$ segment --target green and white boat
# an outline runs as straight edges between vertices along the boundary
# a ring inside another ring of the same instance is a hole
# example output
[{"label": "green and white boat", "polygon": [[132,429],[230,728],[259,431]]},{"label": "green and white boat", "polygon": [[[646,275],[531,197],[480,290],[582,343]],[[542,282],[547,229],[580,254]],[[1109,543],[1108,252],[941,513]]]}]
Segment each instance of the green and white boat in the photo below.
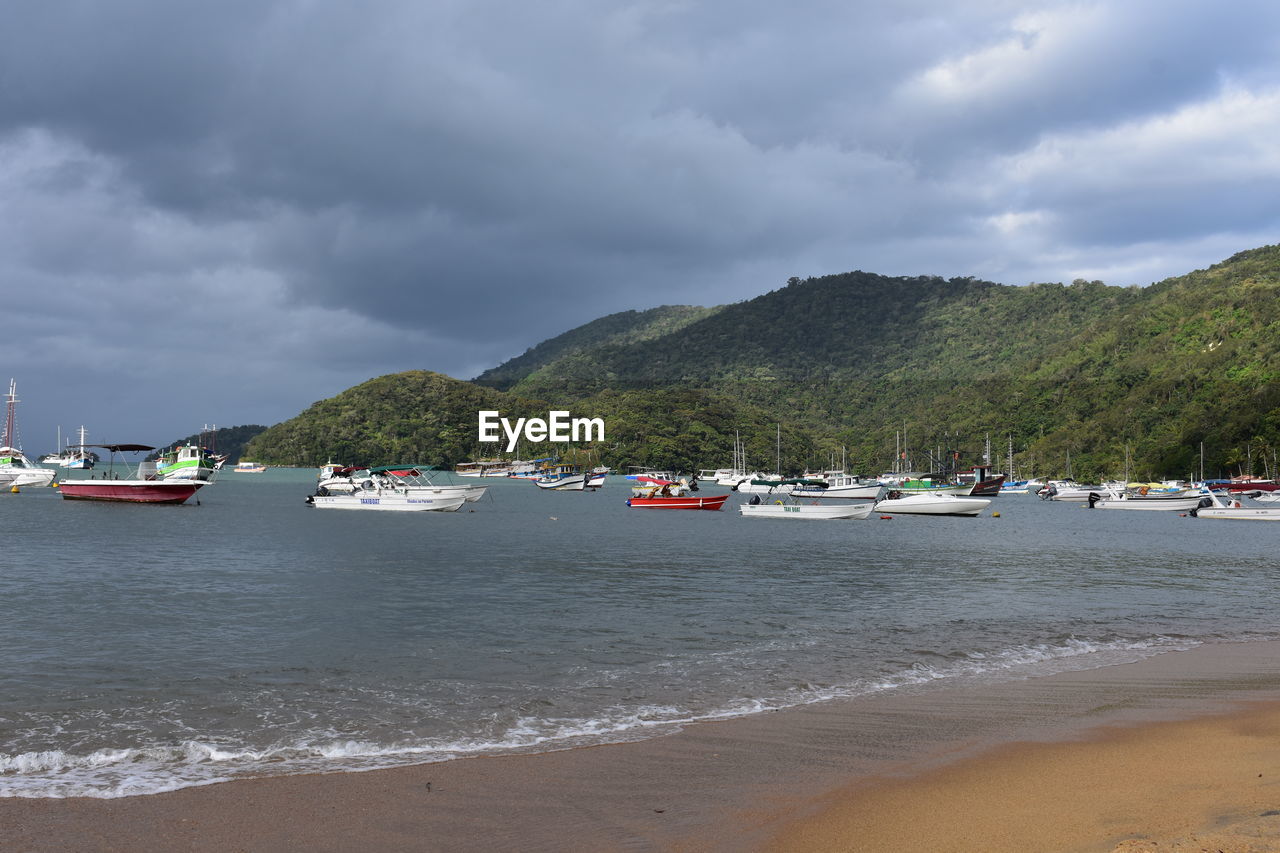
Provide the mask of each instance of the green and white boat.
[{"label": "green and white boat", "polygon": [[157,460],[157,474],[162,479],[212,481],[214,474],[220,467],[225,458],[210,453],[203,448],[192,444],[187,444],[163,453]]}]

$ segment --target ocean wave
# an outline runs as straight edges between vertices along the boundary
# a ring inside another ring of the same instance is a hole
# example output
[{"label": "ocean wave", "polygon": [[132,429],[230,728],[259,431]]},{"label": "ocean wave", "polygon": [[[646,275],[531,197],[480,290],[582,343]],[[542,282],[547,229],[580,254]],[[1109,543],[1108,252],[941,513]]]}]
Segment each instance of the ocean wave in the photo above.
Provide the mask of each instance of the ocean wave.
[{"label": "ocean wave", "polygon": [[948,684],[1005,681],[1134,661],[1164,652],[1188,649],[1200,644],[1198,640],[1156,636],[1144,638],[1093,640],[1076,637],[970,653],[944,663],[920,661],[846,684],[796,685],[770,696],[734,698],[697,711],[674,704],[613,705],[588,716],[521,715],[490,737],[411,740],[386,743],[319,730],[296,736],[291,742],[254,748],[198,739],[129,748],[101,748],[80,755],[55,749],[0,756],[0,796],[51,798],[78,797],[112,798],[162,792],[242,778],[316,772],[353,772],[449,760],[468,756],[557,750],[576,746],[644,739],[696,723],[744,716],[844,698]]}]

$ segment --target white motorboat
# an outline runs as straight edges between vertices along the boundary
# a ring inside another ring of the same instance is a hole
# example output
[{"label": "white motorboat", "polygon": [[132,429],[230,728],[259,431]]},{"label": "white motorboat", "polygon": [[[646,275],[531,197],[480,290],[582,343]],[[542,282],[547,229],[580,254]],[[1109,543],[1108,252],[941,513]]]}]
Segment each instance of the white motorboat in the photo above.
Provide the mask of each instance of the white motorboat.
[{"label": "white motorboat", "polygon": [[1100,494],[1096,492],[1089,494],[1086,499],[1089,508],[1106,509],[1168,511],[1188,511],[1198,507],[1202,498],[1209,494],[1207,490],[1199,489],[1173,489],[1165,491],[1143,490],[1109,491]]},{"label": "white motorboat", "polygon": [[460,497],[468,503],[481,500],[489,486],[462,484],[439,484],[432,481],[431,472],[435,469],[431,466],[406,465],[369,467],[358,466],[346,467],[329,465],[322,469],[316,492],[318,496],[357,494],[379,489],[403,489],[418,496],[428,496],[440,499]]},{"label": "white motorboat", "polygon": [[864,481],[859,477],[848,475],[843,472],[829,472],[823,476],[818,484],[808,483],[795,485],[791,493],[795,498],[831,498],[836,499],[869,500],[873,502],[879,497],[883,486],[877,481]]},{"label": "white motorboat", "polygon": [[1244,505],[1239,499],[1231,499],[1226,501],[1210,491],[1207,495],[1201,497],[1196,507],[1190,510],[1189,514],[1193,517],[1211,519],[1280,521],[1280,507],[1261,507]]},{"label": "white motorboat", "polygon": [[362,489],[356,492],[347,494],[314,495],[307,497],[307,503],[318,508],[394,511],[456,511],[467,501],[461,496],[440,497],[417,493],[405,487],[393,487]]},{"label": "white motorboat", "polygon": [[911,494],[895,490],[886,493],[886,498],[875,503],[874,508],[876,512],[911,514],[976,516],[991,504],[991,499],[927,492]]},{"label": "white motorboat", "polygon": [[1099,485],[1083,485],[1067,480],[1051,481],[1037,492],[1040,498],[1044,500],[1065,501],[1082,501],[1087,500],[1090,494],[1100,494],[1106,492],[1106,487]]},{"label": "white motorboat", "polygon": [[54,469],[35,465],[19,449],[3,445],[0,449],[0,487],[49,486],[52,482],[56,473]]},{"label": "white motorboat", "polygon": [[793,518],[819,520],[866,519],[875,507],[875,502],[871,501],[849,504],[806,504],[778,501],[756,503],[758,495],[751,502],[740,504],[739,511],[745,517],[774,518]]}]

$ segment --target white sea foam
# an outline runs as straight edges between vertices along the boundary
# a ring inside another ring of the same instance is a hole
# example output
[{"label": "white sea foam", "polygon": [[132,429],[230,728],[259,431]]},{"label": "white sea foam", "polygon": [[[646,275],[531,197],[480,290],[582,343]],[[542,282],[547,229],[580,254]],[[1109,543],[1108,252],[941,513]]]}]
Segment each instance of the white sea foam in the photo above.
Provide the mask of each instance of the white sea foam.
[{"label": "white sea foam", "polygon": [[743,697],[695,711],[672,704],[647,704],[607,707],[591,717],[521,715],[496,736],[383,743],[314,731],[290,743],[253,749],[192,738],[172,745],[99,749],[80,755],[54,750],[0,756],[0,796],[59,798],[77,796],[108,798],[155,793],[246,777],[329,771],[359,771],[446,760],[473,755],[555,750],[580,745],[641,739],[698,722],[737,717],[824,701],[938,684],[1004,681],[1138,660],[1155,654],[1194,647],[1198,642],[1160,637],[1095,641],[1070,637],[1060,642],[1018,645],[986,652],[973,652],[941,665],[919,662],[879,676],[841,685],[800,685],[768,697]]}]

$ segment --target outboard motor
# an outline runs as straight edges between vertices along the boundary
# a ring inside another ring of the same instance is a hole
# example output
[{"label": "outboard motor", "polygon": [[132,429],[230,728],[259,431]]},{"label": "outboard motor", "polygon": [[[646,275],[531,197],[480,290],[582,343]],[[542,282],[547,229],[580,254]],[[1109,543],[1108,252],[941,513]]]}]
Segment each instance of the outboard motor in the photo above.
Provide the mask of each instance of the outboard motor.
[{"label": "outboard motor", "polygon": [[1190,510],[1189,513],[1192,517],[1198,517],[1198,513],[1200,509],[1212,506],[1214,502],[1208,497],[1201,498],[1196,507]]},{"label": "outboard motor", "polygon": [[1051,484],[1040,490],[1039,496],[1041,500],[1047,500],[1051,499],[1058,494],[1057,487]]},{"label": "outboard motor", "polygon": [[1101,500],[1101,495],[1095,492],[1090,492],[1087,497],[1088,508],[1093,509],[1097,501]]},{"label": "outboard motor", "polygon": [[758,505],[761,503],[761,499],[758,494],[754,494],[752,498],[749,502],[750,505]]}]

